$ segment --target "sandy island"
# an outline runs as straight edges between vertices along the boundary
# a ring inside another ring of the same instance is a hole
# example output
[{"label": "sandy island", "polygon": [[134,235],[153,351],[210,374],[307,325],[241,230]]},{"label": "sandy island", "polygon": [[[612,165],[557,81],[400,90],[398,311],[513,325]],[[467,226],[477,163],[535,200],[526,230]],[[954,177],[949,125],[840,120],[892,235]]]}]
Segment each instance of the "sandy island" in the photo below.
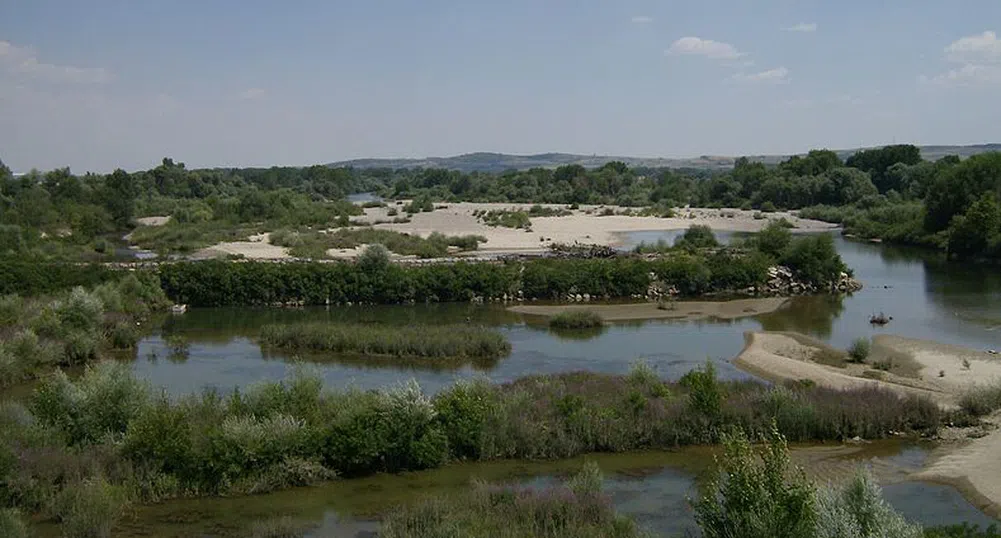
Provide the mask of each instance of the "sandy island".
[{"label": "sandy island", "polygon": [[723,319],[727,320],[773,312],[781,308],[788,302],[788,298],[756,298],[719,302],[697,301],[680,301],[669,303],[662,309],[655,303],[576,305],[520,305],[509,307],[508,310],[527,315],[549,317],[563,312],[585,310],[597,313],[605,322],[653,319],[681,319],[685,320],[716,319]]},{"label": "sandy island", "polygon": [[[388,209],[395,208],[400,216],[406,216],[402,209],[403,203],[391,202],[389,207],[364,208],[364,216],[353,217],[354,222],[370,224],[377,229],[384,229],[426,237],[435,232],[451,235],[479,235],[488,239],[477,251],[464,254],[473,257],[493,257],[505,254],[535,254],[545,252],[554,243],[579,243],[617,246],[622,242],[625,234],[638,231],[668,231],[685,229],[692,225],[706,225],[717,231],[744,232],[758,232],[773,219],[785,218],[795,225],[793,232],[813,232],[837,229],[836,225],[800,218],[789,212],[764,213],[735,209],[676,209],[677,216],[672,218],[628,216],[623,215],[599,216],[607,208],[617,213],[639,209],[613,206],[583,206],[562,217],[531,217],[531,231],[485,225],[472,214],[477,211],[506,210],[527,210],[535,204],[469,203],[438,204],[433,212],[414,214],[407,223],[393,223]],[[203,250],[201,256],[233,254],[252,259],[280,259],[289,257],[288,251],[279,247],[268,248],[267,239],[224,243]],[[335,258],[352,258],[362,249],[346,249],[328,253]],[[566,205],[540,204],[545,207],[567,209]]]},{"label": "sandy island", "polygon": [[[1001,381],[1001,360],[987,352],[896,336],[878,336],[873,339],[873,353],[903,361],[913,361],[910,375],[879,372],[881,379],[864,378],[865,365],[839,369],[812,361],[825,346],[802,336],[785,333],[747,333],[745,348],[733,362],[741,369],[770,380],[779,381],[808,379],[822,386],[838,389],[845,389],[863,386],[877,386],[905,394],[914,394],[928,397],[944,408],[954,408],[961,393],[977,386],[987,386]],[[936,453],[930,465],[913,475],[914,479],[944,483],[954,486],[982,510],[995,517],[1001,516],[1001,429],[997,429],[1001,414],[997,414],[986,421],[987,433],[982,428],[974,430],[977,438],[942,447]]]}]

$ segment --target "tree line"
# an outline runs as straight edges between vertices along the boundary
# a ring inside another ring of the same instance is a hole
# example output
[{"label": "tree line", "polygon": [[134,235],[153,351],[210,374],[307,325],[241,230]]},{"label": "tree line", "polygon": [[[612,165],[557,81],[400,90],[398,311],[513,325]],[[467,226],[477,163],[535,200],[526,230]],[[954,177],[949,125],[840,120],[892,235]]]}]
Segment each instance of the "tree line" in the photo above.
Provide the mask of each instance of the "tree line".
[{"label": "tree line", "polygon": [[859,151],[843,161],[835,151],[815,150],[771,166],[745,158],[738,159],[731,171],[635,168],[613,161],[593,170],[576,165],[496,173],[425,169],[359,169],[322,166],[192,170],[168,158],[152,170],[75,176],[67,169],[29,173],[16,178],[0,162],[0,253],[32,253],[52,258],[67,250],[75,257],[103,253],[94,240],[133,228],[135,216],[172,215],[171,225],[165,230],[139,233],[140,244],[184,252],[239,233],[260,231],[261,224],[296,227],[345,225],[360,209],[343,201],[347,194],[372,191],[387,197],[442,201],[502,202],[674,207],[678,206],[727,207],[761,210],[803,210],[803,215],[843,223],[850,234],[946,249],[951,256],[971,258],[1001,258],[1001,152],[985,153],[962,161],[957,155],[926,162],[915,145],[895,145]]}]

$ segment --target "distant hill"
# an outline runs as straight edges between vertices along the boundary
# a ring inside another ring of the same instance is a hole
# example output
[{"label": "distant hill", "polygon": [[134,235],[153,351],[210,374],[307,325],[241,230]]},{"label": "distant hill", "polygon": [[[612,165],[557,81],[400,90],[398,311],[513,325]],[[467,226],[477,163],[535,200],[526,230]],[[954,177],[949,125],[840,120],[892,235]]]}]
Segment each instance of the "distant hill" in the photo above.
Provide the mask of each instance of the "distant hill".
[{"label": "distant hill", "polygon": [[[513,169],[520,170],[532,168],[553,168],[564,165],[577,164],[589,168],[598,167],[610,161],[621,161],[633,167],[676,168],[690,168],[720,170],[732,168],[737,156],[702,156],[694,158],[651,158],[568,154],[564,153],[548,153],[532,155],[514,155],[497,153],[479,152],[450,157],[431,157],[420,159],[361,159],[337,162],[328,165],[334,167],[377,168],[441,168],[466,172],[500,172]],[[922,154],[926,160],[934,160],[952,154],[964,157],[991,151],[1001,151],[1001,144],[984,144],[965,146],[921,146]],[[754,161],[775,165],[792,155],[762,155],[748,157]],[[837,151],[843,160],[857,151],[857,149]]]}]

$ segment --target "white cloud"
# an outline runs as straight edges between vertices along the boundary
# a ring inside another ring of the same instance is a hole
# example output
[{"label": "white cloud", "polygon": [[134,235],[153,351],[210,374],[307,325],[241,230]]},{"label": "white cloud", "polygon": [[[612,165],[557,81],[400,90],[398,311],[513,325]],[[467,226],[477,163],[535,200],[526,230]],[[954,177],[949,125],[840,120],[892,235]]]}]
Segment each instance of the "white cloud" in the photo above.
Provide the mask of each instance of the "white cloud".
[{"label": "white cloud", "polygon": [[647,24],[653,22],[653,18],[649,16],[642,15],[638,15],[632,17],[631,21],[636,24]]},{"label": "white cloud", "polygon": [[266,91],[261,88],[250,88],[243,91],[238,94],[238,98],[245,100],[252,100],[261,98],[266,95]]},{"label": "white cloud", "polygon": [[948,59],[954,62],[971,64],[992,63],[1001,62],[1001,42],[994,31],[986,31],[981,34],[964,37],[950,44],[945,50]]},{"label": "white cloud", "polygon": [[961,65],[938,75],[930,76],[921,75],[918,81],[923,84],[943,86],[964,86],[1001,85],[1001,42],[994,31],[986,31],[981,34],[977,34],[960,38],[944,48],[946,60]]},{"label": "white cloud", "polygon": [[39,61],[37,54],[31,47],[18,47],[7,41],[0,41],[0,68],[13,73],[29,77],[56,82],[91,84],[100,84],[109,82],[113,77],[107,69],[54,64]]},{"label": "white cloud", "polygon": [[746,56],[746,54],[738,51],[734,46],[727,43],[693,37],[683,37],[672,44],[665,54],[670,55],[692,55],[703,56],[710,59],[717,60],[731,60]]},{"label": "white cloud", "polygon": [[737,82],[748,83],[777,84],[789,83],[790,79],[790,71],[784,67],[777,67],[777,68],[750,74],[738,73],[731,78]]},{"label": "white cloud", "polygon": [[1001,66],[972,64],[967,64],[959,68],[950,70],[944,73],[930,77],[926,76],[919,77],[919,81],[926,84],[945,86],[969,86],[1001,84]]},{"label": "white cloud", "polygon": [[784,28],[785,31],[792,32],[809,33],[816,32],[819,26],[815,23],[800,23],[790,27]]}]

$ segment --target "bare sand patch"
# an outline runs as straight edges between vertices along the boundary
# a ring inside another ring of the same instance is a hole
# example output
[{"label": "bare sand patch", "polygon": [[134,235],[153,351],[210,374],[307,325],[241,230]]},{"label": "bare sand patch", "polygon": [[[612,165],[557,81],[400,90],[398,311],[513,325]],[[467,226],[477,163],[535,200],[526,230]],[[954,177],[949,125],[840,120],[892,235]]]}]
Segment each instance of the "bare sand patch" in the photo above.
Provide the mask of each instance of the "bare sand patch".
[{"label": "bare sand patch", "polygon": [[991,420],[994,430],[985,436],[962,444],[942,447],[933,456],[933,461],[923,470],[913,475],[914,479],[946,484],[956,488],[973,504],[982,511],[995,518],[1001,518],[1001,466],[998,461],[1001,456],[1001,430],[996,429],[999,418],[996,414]]},{"label": "bare sand patch", "polygon": [[520,305],[511,307],[507,310],[527,315],[550,317],[567,311],[590,311],[595,313],[607,322],[652,319],[664,319],[695,320],[712,318],[729,320],[773,312],[780,309],[788,302],[788,298],[757,298],[720,302],[698,301],[681,301],[666,303],[661,307],[656,303],[613,304],[563,305]]},{"label": "bare sand patch", "polygon": [[146,226],[162,226],[167,224],[171,220],[171,216],[150,216],[148,217],[137,218],[136,221],[139,225]]},{"label": "bare sand patch", "polygon": [[746,343],[744,349],[733,361],[736,366],[750,373],[775,382],[810,380],[818,385],[838,390],[874,387],[886,388],[902,395],[916,395],[930,398],[941,406],[949,408],[955,407],[955,393],[946,392],[940,387],[921,379],[910,379],[884,372],[879,372],[881,379],[863,377],[868,369],[860,365],[843,368],[818,363],[813,360],[826,346],[821,343],[809,345],[809,337],[779,333],[758,333],[745,334]]},{"label": "bare sand patch", "polygon": [[[804,337],[793,338],[779,333],[748,333],[745,349],[734,361],[737,366],[753,374],[776,381],[808,379],[820,385],[838,389],[845,389],[863,386],[877,386],[905,394],[927,396],[944,408],[954,408],[958,397],[968,388],[996,383],[1001,379],[1001,361],[988,353],[939,343],[888,335],[874,337],[874,349],[883,348],[899,356],[909,357],[917,366],[915,378],[888,375],[882,380],[862,379],[851,375],[852,371],[814,363],[809,359],[815,351],[802,342]],[[1001,414],[997,414],[985,422],[990,432],[979,438],[941,447],[934,456],[932,463],[922,470],[912,475],[912,479],[944,483],[955,487],[980,509],[994,517],[1001,517],[1001,430],[997,429]],[[983,428],[977,428],[978,435],[983,435]]]},{"label": "bare sand patch", "polygon": [[263,233],[248,237],[248,241],[228,242],[220,243],[197,252],[192,258],[207,258],[231,255],[242,256],[247,259],[266,260],[285,259],[290,257],[288,248],[272,245],[269,241],[270,233]]},{"label": "bare sand patch", "polygon": [[[479,248],[481,252],[499,254],[534,253],[545,252],[552,243],[581,243],[605,245],[618,245],[622,240],[622,234],[639,231],[665,231],[685,229],[693,225],[705,225],[717,231],[759,232],[772,219],[786,218],[796,226],[793,232],[811,232],[837,229],[833,224],[800,218],[788,212],[767,214],[765,218],[753,218],[757,212],[734,209],[678,209],[677,216],[670,218],[627,216],[623,215],[599,216],[606,209],[618,213],[638,209],[613,206],[582,206],[571,211],[571,215],[560,217],[533,217],[531,230],[526,230],[486,226],[472,214],[478,211],[505,210],[528,211],[534,204],[476,203],[452,203],[432,212],[414,214],[409,223],[390,223],[389,208],[394,207],[403,215],[401,205],[365,209],[365,216],[357,218],[358,222],[376,223],[375,228],[414,234],[425,237],[435,232],[451,235],[482,235],[489,240]],[[567,209],[565,205],[541,204],[545,207]]]}]

